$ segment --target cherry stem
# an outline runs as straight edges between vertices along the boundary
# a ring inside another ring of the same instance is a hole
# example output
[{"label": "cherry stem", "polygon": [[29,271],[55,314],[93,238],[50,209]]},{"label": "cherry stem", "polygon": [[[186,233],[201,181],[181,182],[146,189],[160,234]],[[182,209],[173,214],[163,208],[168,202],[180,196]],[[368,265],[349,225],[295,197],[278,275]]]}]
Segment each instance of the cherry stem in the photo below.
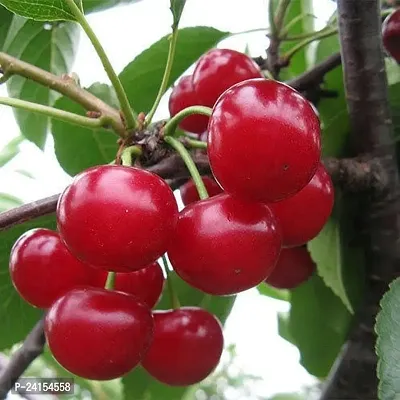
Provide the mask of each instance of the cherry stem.
[{"label": "cherry stem", "polygon": [[206,199],[209,197],[206,188],[199,172],[189,152],[180,141],[175,138],[171,136],[165,136],[164,141],[174,148],[181,157],[189,171],[190,174],[196,186],[200,199]]},{"label": "cherry stem", "polygon": [[122,112],[125,118],[127,129],[132,129],[137,127],[136,116],[129,102],[128,98],[120,80],[113,67],[105,51],[93,30],[90,26],[83,13],[74,0],[65,0],[77,21],[85,32],[94,47],[111,82],[115,90],[115,92],[119,101]]},{"label": "cherry stem", "polygon": [[165,136],[172,135],[174,134],[179,124],[182,120],[188,116],[196,114],[203,115],[210,117],[213,109],[204,106],[196,105],[183,109],[169,120],[164,127],[164,132]]},{"label": "cherry stem", "polygon": [[191,148],[198,149],[207,149],[207,142],[206,142],[199,140],[193,139],[188,136],[184,136],[183,140],[182,138],[184,144]]},{"label": "cherry stem", "polygon": [[121,156],[122,165],[127,166],[132,166],[133,164],[134,159],[140,156],[141,156],[142,152],[141,148],[138,146],[132,146],[125,148],[122,153]]},{"label": "cherry stem", "polygon": [[174,309],[178,309],[180,308],[180,304],[179,299],[173,285],[171,274],[169,269],[168,262],[165,255],[163,255],[162,258],[163,263],[167,278],[167,283],[170,300],[171,308]]},{"label": "cherry stem", "polygon": [[112,271],[108,272],[107,278],[105,286],[105,289],[110,290],[114,290],[115,283],[116,273]]}]

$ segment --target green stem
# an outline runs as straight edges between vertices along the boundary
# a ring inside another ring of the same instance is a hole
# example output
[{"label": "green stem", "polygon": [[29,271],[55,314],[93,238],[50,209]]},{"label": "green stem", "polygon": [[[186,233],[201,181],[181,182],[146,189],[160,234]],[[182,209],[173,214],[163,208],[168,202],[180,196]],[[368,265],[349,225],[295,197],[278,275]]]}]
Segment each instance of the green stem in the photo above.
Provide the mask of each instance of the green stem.
[{"label": "green stem", "polygon": [[165,255],[163,255],[162,258],[164,267],[167,277],[167,283],[170,300],[171,308],[174,309],[179,309],[180,307],[180,303],[178,297],[174,288],[167,260]]},{"label": "green stem", "polygon": [[95,119],[82,116],[62,110],[51,107],[22,100],[12,98],[4,97],[0,97],[0,104],[17,108],[21,109],[46,116],[52,118],[76,125],[88,128],[94,129],[106,126],[109,122],[108,118],[104,116]]},{"label": "green stem", "polygon": [[188,147],[196,149],[207,149],[207,142],[202,141],[193,139],[188,136],[185,136],[183,140],[184,140],[184,142]]},{"label": "green stem", "polygon": [[138,146],[131,146],[124,149],[121,155],[122,165],[127,166],[132,166],[133,164],[133,159],[139,157],[142,153],[142,149]]},{"label": "green stem", "polygon": [[337,29],[336,27],[331,29],[321,31],[311,37],[308,38],[300,42],[291,48],[287,53],[283,55],[283,59],[289,60],[299,51],[306,46],[312,42],[316,40],[322,39],[333,35],[337,33]]},{"label": "green stem", "polygon": [[115,285],[115,283],[116,273],[111,271],[109,272],[108,273],[107,278],[105,286],[105,289],[109,290],[113,290]]},{"label": "green stem", "polygon": [[[303,19],[309,17],[316,19],[316,16],[310,13],[303,13],[295,17],[282,29],[281,34],[281,40],[289,40],[287,37],[291,28],[297,23]],[[326,28],[327,27],[323,28],[326,29]]]},{"label": "green stem", "polygon": [[276,13],[274,17],[275,24],[276,30],[276,34],[279,38],[281,32],[285,17],[288,8],[291,2],[291,0],[280,0],[277,9]]},{"label": "green stem", "polygon": [[65,0],[69,6],[73,14],[87,35],[95,49],[112,84],[114,88],[120,104],[121,110],[125,118],[126,126],[127,129],[132,129],[137,127],[136,115],[131,107],[125,91],[105,51],[93,30],[88,23],[84,15],[74,0]]},{"label": "green stem", "polygon": [[206,188],[199,172],[190,154],[181,142],[175,138],[171,136],[165,136],[163,140],[167,143],[177,151],[183,160],[196,186],[200,199],[206,199],[209,197]]},{"label": "green stem", "polygon": [[182,110],[169,120],[164,127],[164,131],[166,136],[173,135],[181,121],[188,116],[196,114],[204,115],[210,117],[212,112],[211,108],[203,106],[191,106]]},{"label": "green stem", "polygon": [[151,122],[158,107],[162,97],[165,93],[168,87],[168,85],[172,68],[175,55],[176,46],[178,35],[178,28],[174,28],[170,37],[169,38],[170,43],[169,45],[169,49],[167,61],[161,85],[160,86],[159,91],[152,107],[148,114],[147,114],[145,122],[145,126],[151,123]]},{"label": "green stem", "polygon": [[269,23],[270,33],[271,37],[276,37],[277,35],[277,29],[275,21],[275,17],[274,2],[273,0],[269,0],[268,7],[268,13]]},{"label": "green stem", "polygon": [[307,39],[320,38],[320,36],[329,31],[329,32],[334,31],[334,33],[336,33],[338,28],[336,26],[332,27],[333,26],[328,26],[318,31],[314,32],[310,32],[293,36],[289,36],[282,39],[284,41],[291,41],[302,40]]},{"label": "green stem", "polygon": [[230,38],[235,36],[239,36],[240,35],[253,33],[260,32],[268,32],[268,28],[256,28],[252,29],[243,31],[235,32],[231,33],[225,37],[223,38]]}]

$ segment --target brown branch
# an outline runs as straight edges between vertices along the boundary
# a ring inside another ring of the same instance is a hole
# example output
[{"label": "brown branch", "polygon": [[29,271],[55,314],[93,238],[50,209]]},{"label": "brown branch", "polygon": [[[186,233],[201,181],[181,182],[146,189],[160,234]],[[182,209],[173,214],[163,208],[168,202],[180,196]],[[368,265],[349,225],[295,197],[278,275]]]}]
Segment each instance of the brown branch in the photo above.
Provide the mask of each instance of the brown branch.
[{"label": "brown branch", "polygon": [[0,373],[0,399],[6,399],[8,393],[13,387],[15,383],[35,359],[42,354],[45,345],[44,324],[44,318],[42,318],[34,327],[30,333],[27,336],[23,344],[11,357],[8,363]]},{"label": "brown branch", "polygon": [[67,76],[59,77],[47,71],[41,69],[35,66],[13,57],[3,52],[0,52],[0,64],[3,75],[8,77],[14,75],[18,75],[36,82],[60,93],[81,105],[87,110],[99,112],[103,116],[108,118],[112,127],[119,135],[124,136],[126,132],[125,127],[120,115],[119,111],[110,106],[94,95],[82,88],[71,78]]},{"label": "brown branch", "polygon": [[338,0],[339,27],[346,93],[351,125],[351,136],[356,154],[365,155],[378,161],[387,178],[386,191],[360,197],[363,202],[357,217],[362,221],[363,243],[366,256],[366,288],[364,300],[359,309],[347,342],[332,371],[321,396],[321,400],[346,399],[377,400],[377,384],[374,324],[381,297],[388,288],[388,284],[396,277],[400,275],[400,248],[398,244],[400,233],[400,189],[393,134],[393,129],[389,110],[387,82],[381,40],[381,20],[379,10],[380,0]]}]

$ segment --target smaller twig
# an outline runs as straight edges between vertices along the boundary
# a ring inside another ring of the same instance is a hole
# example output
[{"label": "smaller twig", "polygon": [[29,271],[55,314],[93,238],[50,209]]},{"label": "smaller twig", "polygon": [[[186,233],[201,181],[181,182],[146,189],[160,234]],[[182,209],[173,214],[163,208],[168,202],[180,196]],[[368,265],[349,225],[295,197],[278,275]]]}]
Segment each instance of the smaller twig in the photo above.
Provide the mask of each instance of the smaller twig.
[{"label": "smaller twig", "polygon": [[22,345],[11,357],[7,365],[0,373],[0,399],[6,399],[9,392],[17,381],[29,366],[43,351],[45,343],[44,326],[44,316],[33,328],[26,338]]}]

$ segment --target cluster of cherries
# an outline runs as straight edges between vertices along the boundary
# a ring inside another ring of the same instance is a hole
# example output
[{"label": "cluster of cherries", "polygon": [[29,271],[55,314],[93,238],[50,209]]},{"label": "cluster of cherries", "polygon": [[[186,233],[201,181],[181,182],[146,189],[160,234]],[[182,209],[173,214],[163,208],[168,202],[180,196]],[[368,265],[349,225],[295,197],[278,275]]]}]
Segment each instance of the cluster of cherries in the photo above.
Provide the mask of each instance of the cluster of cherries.
[{"label": "cluster of cherries", "polygon": [[333,187],[329,176],[320,162],[320,122],[310,103],[288,85],[263,78],[257,65],[246,55],[230,50],[211,50],[198,61],[193,76],[183,78],[173,90],[170,103],[171,115],[190,105],[207,105],[213,107],[211,118],[192,114],[182,122],[182,128],[200,135],[207,127],[208,154],[214,178],[203,177],[211,198],[200,200],[191,180],[180,189],[185,208],[179,213],[174,195],[167,183],[157,175],[136,167],[113,165],[96,166],[78,174],[60,197],[56,211],[58,232],[42,229],[30,230],[17,240],[11,252],[10,269],[13,284],[24,299],[34,306],[46,309],[45,330],[48,345],[57,361],[69,371],[86,379],[107,380],[122,376],[140,364],[154,377],[165,384],[185,386],[199,382],[209,375],[218,364],[223,348],[223,336],[220,321],[204,309],[191,307],[152,311],[163,289],[164,277],[157,260],[166,253],[176,274],[195,288],[212,295],[233,295],[265,282],[279,288],[293,288],[306,280],[314,272],[314,265],[304,245],[319,233],[329,216],[333,206]]},{"label": "cluster of cherries", "polygon": [[386,50],[389,55],[400,64],[400,8],[395,9],[385,20],[382,27],[382,33],[383,43]]}]

